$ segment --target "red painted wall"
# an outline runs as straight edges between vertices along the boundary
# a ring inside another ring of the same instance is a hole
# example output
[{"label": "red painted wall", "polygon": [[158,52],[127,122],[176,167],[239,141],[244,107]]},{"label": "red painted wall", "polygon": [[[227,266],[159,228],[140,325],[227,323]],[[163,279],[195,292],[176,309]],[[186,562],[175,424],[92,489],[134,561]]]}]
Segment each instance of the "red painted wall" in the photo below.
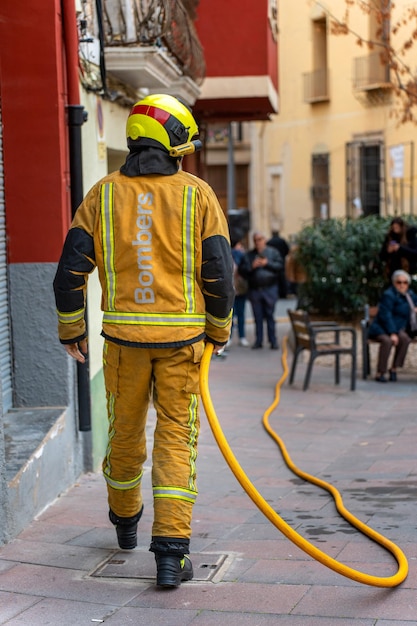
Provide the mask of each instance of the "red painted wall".
[{"label": "red painted wall", "polygon": [[3,141],[8,263],[33,263],[57,261],[70,220],[69,174],[67,136],[65,113],[65,79],[61,21],[59,0],[27,0],[20,2],[13,0],[0,0],[0,81],[3,127]]},{"label": "red painted wall", "polygon": [[267,15],[268,0],[200,0],[197,11],[198,15],[195,24],[204,52],[208,77],[231,76],[251,76],[269,75],[277,89],[277,44],[273,39]]}]

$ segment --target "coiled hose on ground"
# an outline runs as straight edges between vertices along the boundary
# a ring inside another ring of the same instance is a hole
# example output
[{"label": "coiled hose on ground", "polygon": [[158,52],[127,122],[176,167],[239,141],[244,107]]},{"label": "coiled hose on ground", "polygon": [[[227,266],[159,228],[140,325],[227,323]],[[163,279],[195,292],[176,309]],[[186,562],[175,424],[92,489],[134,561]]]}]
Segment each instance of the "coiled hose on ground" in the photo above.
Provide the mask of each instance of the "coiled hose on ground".
[{"label": "coiled hose on ground", "polygon": [[283,373],[276,385],[274,401],[264,414],[262,422],[265,429],[277,444],[287,465],[292,472],[301,478],[326,490],[333,496],[337,511],[349,524],[390,552],[397,561],[398,569],[396,575],[385,577],[378,577],[361,572],[343,564],[328,555],[309,542],[287,524],[265,500],[257,490],[243,471],[232,451],[223,433],[213,406],[210,394],[208,381],[210,364],[213,351],[213,344],[207,343],[202,359],[200,373],[200,388],[203,405],[212,431],[219,448],[233,473],[247,494],[267,518],[274,524],[277,529],[302,550],[321,563],[341,575],[361,583],[377,587],[396,587],[404,581],[408,573],[408,562],[402,550],[395,544],[362,522],[346,509],[339,491],[331,484],[299,469],[292,461],[282,440],[269,425],[269,416],[279,404],[281,387],[288,375],[287,356],[287,337],[285,337],[282,346],[282,359]]}]

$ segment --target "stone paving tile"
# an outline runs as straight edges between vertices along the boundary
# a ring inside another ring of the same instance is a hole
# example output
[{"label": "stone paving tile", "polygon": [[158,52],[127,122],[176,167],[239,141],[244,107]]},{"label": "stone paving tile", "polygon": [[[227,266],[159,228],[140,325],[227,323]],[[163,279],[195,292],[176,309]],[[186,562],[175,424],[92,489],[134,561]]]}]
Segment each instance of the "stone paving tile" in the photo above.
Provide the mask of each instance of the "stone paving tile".
[{"label": "stone paving tile", "polygon": [[113,616],[107,617],[104,624],[111,626],[127,626],[131,624],[135,626],[187,626],[194,623],[194,620],[199,611],[195,610],[188,610],[185,608],[176,608],[174,611],[155,608],[131,607],[125,607],[120,609]]},{"label": "stone paving tile", "polygon": [[211,550],[218,552],[240,555],[246,558],[255,560],[264,558],[285,560],[286,559],[294,559],[303,560],[307,558],[304,552],[297,548],[296,546],[281,535],[275,540],[265,539],[267,540],[258,539],[256,536],[250,539],[235,539],[223,538],[212,543]]},{"label": "stone paving tile", "polygon": [[104,527],[109,525],[107,513],[107,509],[101,506],[97,507],[90,500],[87,492],[84,502],[78,502],[74,503],[69,500],[65,502],[65,506],[62,505],[56,508],[47,509],[46,513],[42,514],[42,519],[48,522],[50,525],[83,526],[87,528],[96,527]]},{"label": "stone paving tile", "polygon": [[241,580],[241,578],[253,565],[254,561],[250,558],[246,558],[242,553],[234,553],[233,551],[229,551],[226,563],[224,568],[221,574],[221,582],[235,582]]},{"label": "stone paving tile", "polygon": [[[20,614],[16,614],[13,618],[6,622],[1,622],[2,608],[0,610],[0,624],[7,623],[7,626],[44,626],[48,624],[58,624],[64,626],[80,626],[87,625],[91,626],[94,622],[101,623],[105,621],[107,623],[107,615],[111,614],[117,607],[105,604],[96,604],[85,602],[69,601],[54,599],[44,599],[36,602],[31,608],[25,610]],[[120,621],[117,623],[121,626],[125,623]]]},{"label": "stone paving tile", "polygon": [[[93,548],[98,550],[116,551],[119,549],[113,525],[109,524],[107,528],[93,528],[75,537],[67,542],[67,546],[77,546]],[[149,533],[145,532],[143,537],[141,533],[138,533],[138,547],[142,548],[149,547],[149,543],[148,539]]]},{"label": "stone paving tile", "polygon": [[371,564],[376,563],[387,563],[387,571],[395,567],[395,560],[388,551],[385,550],[380,546],[375,543],[370,542],[368,546],[364,550],[364,546],[350,542],[338,555],[338,559],[344,560],[349,558],[350,562],[361,563],[367,563]]},{"label": "stone paving tile", "polygon": [[109,550],[100,550],[96,548],[86,548],[74,545],[67,545],[27,541],[17,539],[6,545],[2,550],[2,559],[23,563],[28,563],[70,569],[79,570],[81,565],[83,570],[89,571],[95,567],[102,561],[110,556],[113,551]]},{"label": "stone paving tile", "polygon": [[[31,596],[5,592],[0,591],[0,624],[4,624],[16,616],[25,611],[30,607],[39,602],[39,598]],[[31,622],[25,622],[28,624]]]},{"label": "stone paving tile", "polygon": [[197,517],[193,522],[193,532],[191,540],[194,551],[195,547],[195,540],[202,539],[209,541],[211,541],[221,535],[226,536],[240,525],[231,521],[228,523],[223,522],[219,524],[218,520],[209,521],[201,517]]},{"label": "stone paving tile", "polygon": [[173,593],[161,593],[150,588],[146,590],[130,602],[129,606],[153,607],[174,609],[185,606],[189,609],[211,609],[215,606],[217,611],[233,611],[278,614],[289,614],[293,607],[298,604],[308,590],[308,586],[303,585],[253,584],[237,583],[200,584],[192,583],[183,585]]},{"label": "stone paving tile", "polygon": [[83,526],[71,526],[50,524],[44,521],[34,520],[30,525],[19,534],[19,539],[30,542],[52,543],[63,544],[74,541],[89,533],[91,528]]},{"label": "stone paving tile", "polygon": [[[217,507],[214,510],[210,509],[204,511],[204,519],[209,522],[214,521],[218,523],[235,524],[244,525],[249,519],[251,514],[251,510],[249,507],[244,509],[235,510],[231,509],[225,509]],[[196,511],[196,517],[198,518],[199,513]]]},{"label": "stone paving tile", "polygon": [[0,575],[0,590],[16,593],[48,598],[96,603],[102,603],[122,606],[146,589],[147,585],[137,581],[129,581],[111,580],[99,581],[86,577],[86,572],[27,564],[20,564]]},{"label": "stone paving tile", "polygon": [[[250,550],[251,546],[260,559],[261,555],[262,549],[254,546],[267,545],[272,538],[266,534],[264,538],[260,537],[261,532],[253,534],[239,535],[235,534],[232,538],[224,537],[213,540],[208,549],[218,551],[225,553],[236,554],[250,558],[253,556]],[[282,540],[278,537],[270,553],[272,558],[286,558],[288,554],[292,550],[289,546],[288,542]],[[303,554],[299,550],[298,554]]]},{"label": "stone paving tile", "polygon": [[[302,581],[303,584],[311,585],[340,587],[344,586],[357,587],[361,584],[338,573],[312,559],[306,560],[302,563],[290,559],[285,561],[258,560],[251,565],[239,578],[239,582],[251,582],[256,581],[262,583],[298,584]],[[381,577],[395,573],[394,569],[388,571],[382,564],[372,565],[372,568],[367,567],[365,572],[357,563],[348,564],[355,569]]]},{"label": "stone paving tile", "polygon": [[253,509],[253,505],[251,501],[243,491],[238,494],[228,494],[222,497],[222,503],[221,505],[224,510],[231,510],[235,511],[239,509],[243,511],[247,509],[251,510]]},{"label": "stone paving tile", "polygon": [[400,477],[407,476],[410,471],[410,461],[402,457],[396,459],[391,460],[388,467],[386,463],[382,459],[374,462],[370,468],[370,473],[379,473],[388,474],[388,469],[389,467],[389,479],[395,478],[396,475]]},{"label": "stone paving tile", "polygon": [[352,619],[360,618],[383,619],[389,619],[416,620],[416,599],[415,590],[403,589],[387,589],[369,588],[365,586],[352,588],[344,586],[339,588],[314,586],[310,588],[292,612],[293,614],[332,617],[348,617]]}]

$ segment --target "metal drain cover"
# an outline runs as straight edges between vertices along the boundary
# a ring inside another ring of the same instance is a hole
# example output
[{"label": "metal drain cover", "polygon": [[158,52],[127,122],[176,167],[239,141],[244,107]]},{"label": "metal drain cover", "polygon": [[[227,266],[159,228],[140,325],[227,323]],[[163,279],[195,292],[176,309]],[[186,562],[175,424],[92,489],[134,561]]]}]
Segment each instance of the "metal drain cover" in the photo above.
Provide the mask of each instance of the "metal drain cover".
[{"label": "metal drain cover", "polygon": [[[135,550],[129,552],[120,551],[112,555],[93,572],[90,576],[97,577],[120,578],[147,579],[154,579],[156,575],[156,568],[154,555],[149,552],[142,552]],[[190,557],[192,561],[194,573],[193,581],[208,581],[212,579],[226,560],[227,554],[193,553]]]}]

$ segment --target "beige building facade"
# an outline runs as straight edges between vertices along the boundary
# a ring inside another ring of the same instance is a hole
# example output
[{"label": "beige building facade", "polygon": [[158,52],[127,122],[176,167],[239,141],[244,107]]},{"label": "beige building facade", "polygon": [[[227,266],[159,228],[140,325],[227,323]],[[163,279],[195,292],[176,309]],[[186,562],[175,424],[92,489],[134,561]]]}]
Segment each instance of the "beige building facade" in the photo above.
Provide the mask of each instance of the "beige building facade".
[{"label": "beige building facade", "polygon": [[[251,155],[249,171],[249,201],[251,216],[251,230],[261,230],[268,233],[274,228],[290,239],[305,225],[321,218],[369,215],[409,214],[417,212],[417,186],[414,157],[417,128],[411,121],[399,125],[402,103],[392,84],[396,79],[395,73],[381,57],[379,44],[387,37],[395,50],[399,50],[416,26],[410,19],[394,34],[394,24],[406,15],[412,4],[404,0],[397,1],[390,20],[380,23],[375,13],[367,14],[355,6],[351,9],[349,24],[351,31],[344,35],[333,33],[332,21],[342,19],[346,8],[345,0],[332,0],[326,3],[301,0],[295,3],[281,2],[279,6],[279,41],[280,111],[269,122],[251,123]],[[407,81],[417,72],[417,40],[400,62],[411,67],[401,80]],[[372,49],[357,43],[360,38],[374,40],[377,45]],[[387,0],[380,0],[382,8]]]}]

